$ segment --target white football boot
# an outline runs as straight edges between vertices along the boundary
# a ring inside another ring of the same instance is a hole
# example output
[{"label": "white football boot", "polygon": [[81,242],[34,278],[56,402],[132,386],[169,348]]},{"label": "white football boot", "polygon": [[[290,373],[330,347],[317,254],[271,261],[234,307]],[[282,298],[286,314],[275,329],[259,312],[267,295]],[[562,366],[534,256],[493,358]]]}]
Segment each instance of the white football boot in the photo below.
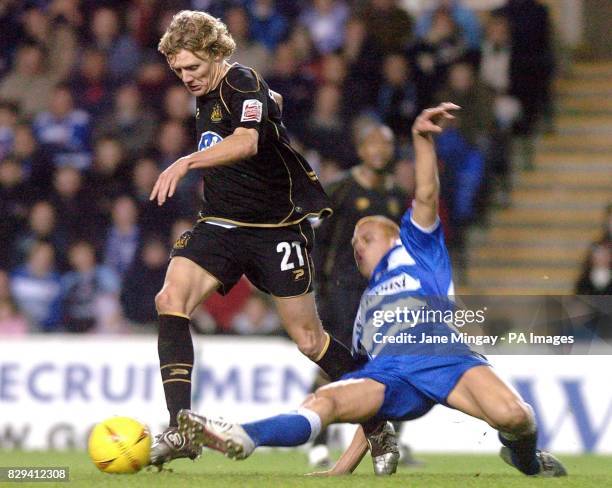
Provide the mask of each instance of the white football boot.
[{"label": "white football boot", "polygon": [[179,411],[177,416],[179,433],[186,437],[190,442],[192,446],[203,447],[207,447],[218,451],[224,454],[229,458],[239,460],[246,459],[255,450],[255,445],[253,441],[242,427],[238,424],[228,422],[222,419],[217,419],[205,417],[197,414],[190,410],[183,409]]}]

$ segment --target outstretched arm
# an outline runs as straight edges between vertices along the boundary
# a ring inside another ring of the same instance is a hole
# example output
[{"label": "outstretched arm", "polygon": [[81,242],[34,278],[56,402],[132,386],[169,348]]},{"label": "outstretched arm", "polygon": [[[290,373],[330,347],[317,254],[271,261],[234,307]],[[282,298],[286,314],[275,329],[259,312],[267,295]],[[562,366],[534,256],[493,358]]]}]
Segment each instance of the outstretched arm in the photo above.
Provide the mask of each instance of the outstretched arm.
[{"label": "outstretched arm", "polygon": [[360,425],[357,429],[351,443],[331,469],[325,472],[311,473],[311,475],[320,476],[338,476],[351,474],[359,464],[367,452],[369,448],[367,440],[362,426]]},{"label": "outstretched arm", "polygon": [[418,116],[413,125],[412,132],[415,155],[415,193],[412,210],[412,218],[421,227],[428,228],[435,224],[438,213],[440,187],[438,173],[437,160],[433,136],[442,132],[447,122],[455,118],[450,111],[461,109],[456,104],[446,102],[441,104],[434,108],[426,109]]},{"label": "outstretched arm", "polygon": [[254,156],[257,152],[259,135],[256,129],[251,128],[237,127],[233,133],[213,146],[193,153],[179,159],[160,174],[150,195],[150,201],[157,199],[158,205],[163,205],[167,199],[173,196],[180,180],[185,176],[190,169],[198,169],[231,164],[237,161]]}]

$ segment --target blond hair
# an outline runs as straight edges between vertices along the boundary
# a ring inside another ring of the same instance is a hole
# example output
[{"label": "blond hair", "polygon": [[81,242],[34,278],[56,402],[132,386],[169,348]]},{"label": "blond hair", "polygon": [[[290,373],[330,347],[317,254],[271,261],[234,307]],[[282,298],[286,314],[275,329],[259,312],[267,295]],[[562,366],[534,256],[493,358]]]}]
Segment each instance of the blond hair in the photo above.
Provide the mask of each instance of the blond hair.
[{"label": "blond hair", "polygon": [[224,59],[229,57],[234,52],[236,45],[225,24],[221,21],[204,12],[184,10],[175,14],[158,45],[158,50],[168,58],[175,56],[180,50],[184,49],[201,58],[215,58],[219,56]]},{"label": "blond hair", "polygon": [[356,223],[354,232],[356,233],[359,227],[367,223],[372,223],[377,225],[383,230],[387,237],[392,238],[398,238],[400,233],[400,229],[398,225],[390,219],[384,216],[380,215],[374,215],[368,216],[362,218]]}]

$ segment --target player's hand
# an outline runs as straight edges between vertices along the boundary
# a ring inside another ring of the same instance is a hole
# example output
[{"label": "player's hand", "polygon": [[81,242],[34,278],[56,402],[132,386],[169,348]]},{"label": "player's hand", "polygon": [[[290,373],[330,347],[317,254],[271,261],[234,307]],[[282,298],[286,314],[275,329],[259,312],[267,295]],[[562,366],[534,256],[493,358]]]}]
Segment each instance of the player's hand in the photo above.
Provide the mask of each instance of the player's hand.
[{"label": "player's hand", "polygon": [[441,133],[448,124],[448,122],[454,119],[455,117],[451,112],[456,110],[460,110],[462,108],[455,104],[449,102],[445,102],[435,107],[424,110],[417,118],[414,123],[412,129],[413,136],[421,136],[425,137]]},{"label": "player's hand", "polygon": [[167,199],[173,196],[180,181],[187,173],[189,169],[189,162],[188,157],[182,157],[175,162],[160,174],[154,186],[150,196],[150,202],[156,199],[159,206],[163,205]]}]

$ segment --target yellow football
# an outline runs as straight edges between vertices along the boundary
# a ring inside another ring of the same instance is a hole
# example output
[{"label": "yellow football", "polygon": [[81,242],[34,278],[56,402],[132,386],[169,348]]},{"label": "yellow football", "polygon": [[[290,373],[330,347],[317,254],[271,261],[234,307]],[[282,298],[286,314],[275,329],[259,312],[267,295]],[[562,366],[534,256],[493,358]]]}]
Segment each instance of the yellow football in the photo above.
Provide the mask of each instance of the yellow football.
[{"label": "yellow football", "polygon": [[106,473],[129,474],[138,472],[141,468],[149,464],[151,443],[151,438],[149,430],[145,425],[131,418],[117,416],[105,420],[94,427],[89,437],[88,446],[89,455],[97,468]]}]

